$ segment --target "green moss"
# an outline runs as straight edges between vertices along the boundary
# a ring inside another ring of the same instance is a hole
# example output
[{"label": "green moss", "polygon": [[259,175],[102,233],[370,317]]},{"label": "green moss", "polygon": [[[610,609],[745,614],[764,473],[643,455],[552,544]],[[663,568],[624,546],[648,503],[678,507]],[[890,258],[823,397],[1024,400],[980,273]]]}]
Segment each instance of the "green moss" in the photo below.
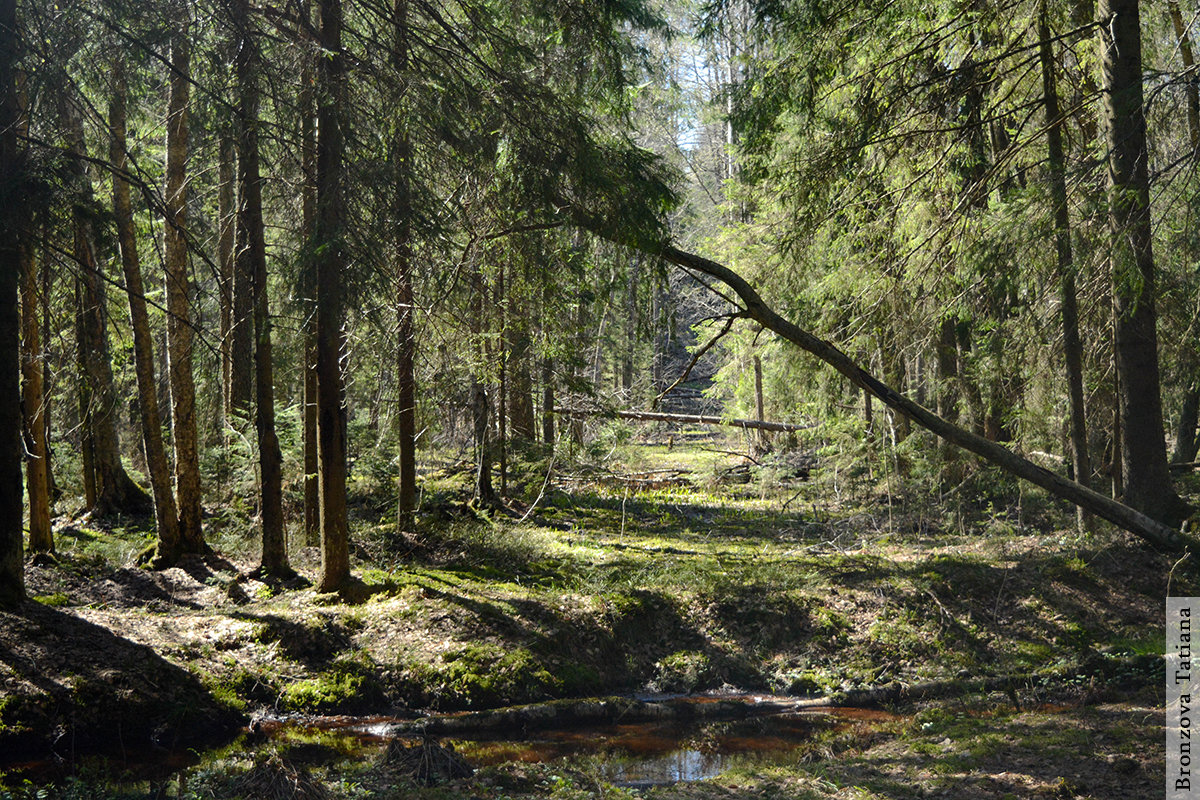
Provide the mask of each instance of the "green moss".
[{"label": "green moss", "polygon": [[1096,573],[1088,563],[1078,556],[1055,555],[1048,559],[1043,570],[1044,576],[1050,580],[1060,582],[1077,588],[1088,589],[1095,587],[1098,581]]},{"label": "green moss", "polygon": [[405,665],[405,672],[411,683],[410,692],[432,705],[455,708],[482,707],[510,704],[542,699],[562,693],[567,687],[576,692],[596,679],[595,671],[581,664],[565,671],[558,665],[544,662],[526,648],[507,649],[491,644],[477,644],[444,654],[441,661],[432,663],[413,661]]},{"label": "green moss", "polygon": [[384,702],[383,693],[372,666],[355,661],[337,661],[329,670],[314,677],[289,683],[279,692],[279,703],[282,708],[291,711],[314,713],[348,712],[377,708]]},{"label": "green moss", "polygon": [[302,680],[286,685],[280,695],[280,703],[283,708],[293,711],[323,711],[338,707],[351,700],[359,694],[363,681],[363,676],[345,672],[335,671],[312,678]]},{"label": "green moss", "polygon": [[818,608],[814,616],[815,627],[823,634],[835,636],[841,639],[845,639],[845,633],[851,629],[851,623],[844,615],[830,608],[822,606]]},{"label": "green moss", "polygon": [[568,663],[555,667],[553,672],[560,682],[561,693],[568,695],[577,695],[591,693],[601,684],[602,680],[600,673],[595,667],[586,664]]},{"label": "green moss", "polygon": [[24,695],[14,695],[0,696],[0,736],[16,736],[28,731],[29,727],[26,716],[31,708],[36,708],[36,698],[30,698]]},{"label": "green moss", "polygon": [[707,686],[713,677],[714,669],[711,660],[705,653],[685,650],[674,653],[655,663],[656,673],[654,684],[660,691],[688,693]]},{"label": "green moss", "polygon": [[57,592],[52,594],[42,595],[37,595],[33,597],[34,601],[50,607],[63,607],[70,606],[72,602],[69,596],[61,592]]},{"label": "green moss", "polygon": [[236,690],[229,686],[224,684],[210,687],[210,693],[214,701],[218,704],[226,708],[240,713],[248,710],[248,703],[240,697]]},{"label": "green moss", "polygon": [[839,681],[827,671],[821,670],[808,669],[795,673],[785,673],[774,681],[774,687],[788,695],[803,696],[819,696],[833,694],[838,689]]}]

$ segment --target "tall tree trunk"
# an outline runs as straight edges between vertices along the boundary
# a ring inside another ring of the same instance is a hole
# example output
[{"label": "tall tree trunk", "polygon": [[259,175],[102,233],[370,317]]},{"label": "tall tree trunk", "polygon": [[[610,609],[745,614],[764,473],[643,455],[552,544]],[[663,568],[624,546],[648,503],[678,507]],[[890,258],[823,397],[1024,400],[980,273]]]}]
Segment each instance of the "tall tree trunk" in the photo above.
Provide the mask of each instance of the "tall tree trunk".
[{"label": "tall tree trunk", "polygon": [[[317,430],[317,345],[315,281],[311,264],[306,264],[302,272],[302,291],[304,313],[302,358],[303,392],[303,468],[305,545],[320,546],[321,538]],[[302,218],[302,240],[309,243],[315,241],[317,187],[316,160],[316,122],[314,106],[314,66],[312,57],[305,53],[301,69],[301,87],[298,99],[300,113],[302,185],[301,194]],[[309,0],[301,0],[301,15],[306,24],[311,24],[312,15]]]},{"label": "tall tree trunk", "polygon": [[[534,390],[531,331],[535,314],[527,313],[514,316],[509,327],[508,350],[510,354],[512,381],[510,396],[510,425],[513,438],[528,443],[536,439],[536,426],[533,394]],[[528,287],[530,264],[528,245],[515,250],[521,256],[521,283]]]},{"label": "tall tree trunk", "polygon": [[874,424],[873,397],[868,391],[863,390],[863,403],[864,425],[866,436],[870,439],[874,437]]},{"label": "tall tree trunk", "polygon": [[1194,152],[1200,151],[1200,88],[1197,84],[1197,79],[1193,72],[1196,66],[1193,47],[1183,15],[1176,0],[1168,0],[1168,8],[1180,50],[1183,65],[1190,78],[1186,84],[1187,106],[1187,115],[1189,131],[1189,141]]},{"label": "tall tree trunk", "polygon": [[621,387],[625,395],[626,402],[633,403],[634,365],[637,341],[637,325],[638,321],[637,290],[640,275],[641,257],[634,257],[630,265],[626,289],[626,310],[624,351],[621,355]]},{"label": "tall tree trunk", "polygon": [[[55,549],[50,517],[49,452],[47,439],[46,406],[42,364],[47,360],[41,346],[39,288],[38,271],[32,239],[33,226],[31,217],[26,213],[22,222],[29,228],[18,232],[21,259],[20,294],[21,318],[21,396],[24,424],[26,490],[29,508],[29,552],[53,555]],[[18,136],[25,137],[29,131],[28,98],[24,89],[23,76],[19,76],[17,90],[19,106]]]},{"label": "tall tree trunk", "polygon": [[188,149],[190,75],[190,29],[185,11],[180,14],[182,26],[171,42],[171,70],[167,117],[164,255],[168,316],[167,349],[172,405],[172,422],[176,475],[176,501],[179,513],[180,544],[182,552],[201,553],[209,550],[203,538],[194,375],[192,370],[193,338],[191,323],[187,240],[187,180],[186,165]]},{"label": "tall tree trunk", "polygon": [[255,391],[255,423],[259,455],[260,479],[260,521],[262,528],[262,551],[258,574],[280,578],[291,578],[295,574],[289,565],[283,524],[281,454],[276,429],[271,330],[264,230],[258,130],[259,92],[257,83],[259,66],[258,44],[250,28],[249,0],[236,0],[232,6],[233,22],[239,38],[235,69],[238,97],[238,197],[236,262],[246,262],[237,269],[253,276]]},{"label": "tall tree trunk", "polygon": [[409,81],[408,0],[396,0],[394,9],[395,23],[395,67],[403,92],[399,100],[398,127],[393,144],[394,179],[395,183],[394,206],[397,270],[397,301],[398,337],[397,344],[398,398],[397,432],[398,440],[399,474],[397,526],[399,532],[414,529],[417,498],[416,475],[416,407],[415,354],[412,225],[413,212],[411,191],[412,151],[409,129],[411,109],[407,94]]},{"label": "tall tree trunk", "polygon": [[476,351],[476,364],[472,373],[471,386],[473,430],[476,452],[475,498],[481,507],[490,507],[496,505],[496,496],[492,481],[492,460],[489,419],[490,405],[482,374],[488,362],[484,338],[484,308],[485,288],[481,265],[476,264],[472,278],[471,319],[472,337]]},{"label": "tall tree trunk", "polygon": [[76,198],[73,213],[74,255],[79,271],[78,290],[77,333],[80,361],[83,373],[79,387],[81,410],[85,482],[89,511],[99,516],[126,513],[146,513],[152,509],[151,499],[127,474],[122,464],[116,425],[116,402],[108,338],[105,281],[98,258],[91,208],[93,204],[93,190],[87,167],[82,120],[74,98],[65,98],[65,120],[72,156],[71,162]]},{"label": "tall tree trunk", "polygon": [[[55,503],[62,493],[57,484],[53,467],[52,406],[53,378],[50,358],[44,358],[41,365],[43,393],[44,440],[46,444],[46,466],[48,489],[51,503]],[[49,239],[45,218],[41,219],[42,260],[41,291],[40,296],[41,310],[41,340],[45,350],[49,351],[51,338],[51,325],[50,302],[53,286],[53,272],[49,266],[51,262]]]},{"label": "tall tree trunk", "polygon": [[510,413],[511,431],[514,439],[528,442],[535,439],[535,427],[531,357],[531,345],[527,320],[518,320],[511,328],[510,359],[512,363],[512,378],[510,396]]},{"label": "tall tree trunk", "polygon": [[[953,317],[946,317],[940,322],[938,339],[936,345],[936,360],[938,375],[937,398],[937,413],[952,424],[957,424],[959,416],[959,378],[956,321]],[[943,441],[940,451],[942,464],[941,479],[944,485],[957,483],[961,478],[961,467],[958,461],[956,449]]]},{"label": "tall tree trunk", "polygon": [[343,242],[345,220],[343,119],[345,96],[345,58],[342,48],[342,0],[319,0],[321,46],[324,54],[319,63],[317,85],[318,109],[316,250],[318,450],[319,483],[322,535],[322,572],[319,589],[326,592],[339,590],[350,580],[346,494],[347,467],[346,450],[346,425],[340,357],[343,340],[344,301],[342,291],[346,261]]},{"label": "tall tree trunk", "polygon": [[[82,479],[86,509],[96,509],[98,498],[97,478],[93,429],[94,424],[92,411],[94,401],[89,370],[89,341],[86,324],[88,309],[85,299],[87,294],[82,276],[76,276],[74,284],[74,296],[75,306],[74,327],[76,346],[76,363],[78,370],[76,390],[79,419],[78,425]],[[77,259],[79,254],[79,232],[75,231],[74,243]]]},{"label": "tall tree trunk", "polygon": [[[541,322],[542,366],[542,431],[543,443],[553,448],[556,439],[555,422],[555,366],[550,347],[551,338],[549,312],[551,301],[551,285],[547,275],[543,280],[543,289],[540,308]],[[544,248],[539,247],[539,254],[544,253]]]},{"label": "tall tree trunk", "polygon": [[37,265],[33,256],[33,248],[26,235],[20,238],[22,262],[20,297],[21,302],[22,341],[21,364],[22,375],[21,396],[24,419],[26,485],[29,507],[29,552],[54,554],[54,543],[51,525],[49,483],[49,453],[46,439],[45,402],[42,367],[43,354],[40,339]]},{"label": "tall tree trunk", "polygon": [[1121,444],[1125,503],[1155,519],[1174,525],[1184,518],[1190,509],[1172,489],[1165,446],[1158,360],[1155,269],[1152,240],[1143,94],[1139,5],[1137,0],[1101,0],[1099,8],[1102,69],[1103,123],[1108,146],[1109,220],[1111,235],[1111,265],[1116,309],[1115,332],[1121,425]]},{"label": "tall tree trunk", "polygon": [[[22,258],[23,241],[28,234],[24,217],[25,203],[0,202],[0,587],[0,609],[14,609],[24,601],[24,558],[20,431],[22,421],[20,387],[20,314],[18,306],[18,287]],[[16,69],[20,49],[15,0],[0,0],[0,177],[9,191],[24,184],[22,159],[17,134],[21,116]]]},{"label": "tall tree trunk", "polygon": [[475,489],[476,500],[482,508],[496,505],[496,495],[492,481],[492,460],[489,431],[489,402],[483,382],[479,377],[473,375],[471,386],[473,426],[473,431],[477,454]]},{"label": "tall tree trunk", "polygon": [[[753,359],[756,419],[760,422],[765,421],[765,404],[763,386],[763,372],[761,358],[758,354],[754,354]],[[755,451],[760,454],[766,454],[772,451],[772,438],[770,432],[761,429],[756,432],[755,439]]]},{"label": "tall tree trunk", "polygon": [[542,435],[543,443],[549,446],[554,446],[556,437],[555,424],[555,378],[554,361],[552,357],[544,354],[542,362]]},{"label": "tall tree trunk", "polygon": [[[254,291],[255,281],[253,260],[236,251],[241,245],[236,240],[240,206],[230,211],[229,232],[235,237],[230,265],[231,275],[229,284],[231,293],[229,331],[226,343],[228,358],[228,374],[225,407],[226,418],[236,415],[246,420],[250,416],[255,383],[255,322]],[[230,176],[229,190],[231,203],[240,202],[241,197],[235,199],[237,175],[242,171],[239,164],[234,175]],[[243,57],[239,49],[236,59]],[[243,33],[239,30],[237,34],[240,40]]]},{"label": "tall tree trunk", "polygon": [[[1091,464],[1089,455],[1083,382],[1083,350],[1079,328],[1077,296],[1066,183],[1065,161],[1061,129],[1064,119],[1060,113],[1051,43],[1046,0],[1042,0],[1039,15],[1040,54],[1047,133],[1048,159],[1048,174],[1055,218],[1055,237],[1060,289],[1060,309],[1069,404],[1071,456],[1076,481],[1084,486],[1091,486]],[[1088,514],[1077,506],[1077,521],[1081,530],[1087,527]]]},{"label": "tall tree trunk", "polygon": [[[901,392],[907,391],[906,366],[903,355],[894,342],[888,342],[880,353],[885,380],[891,385],[898,387]],[[893,423],[896,444],[906,439],[911,434],[911,424],[906,415],[895,415]],[[900,462],[902,469],[906,469],[906,461],[902,458]]]},{"label": "tall tree trunk", "polygon": [[317,426],[317,348],[315,308],[310,308],[303,332],[303,362],[304,366],[303,401],[304,532],[305,546],[320,546],[321,538],[318,447]]},{"label": "tall tree trunk", "polygon": [[222,425],[227,425],[230,406],[232,367],[232,333],[234,314],[234,285],[236,220],[235,199],[235,144],[232,135],[223,129],[219,134],[218,151],[218,208],[217,212],[220,321],[220,350],[222,379],[221,403]]},{"label": "tall tree trunk", "polygon": [[1193,381],[1185,394],[1179,416],[1176,434],[1176,441],[1171,460],[1177,463],[1189,463],[1196,460],[1197,453],[1200,448],[1200,440],[1197,436],[1197,428],[1200,423],[1200,381]]},{"label": "tall tree trunk", "polygon": [[507,301],[505,285],[506,266],[503,257],[498,269],[495,302],[499,316],[499,335],[496,339],[498,352],[493,357],[498,369],[497,435],[498,455],[500,478],[500,493],[502,497],[507,495],[507,457],[508,369],[509,357],[507,348],[509,335],[508,326]]},{"label": "tall tree trunk", "polygon": [[130,186],[125,177],[127,170],[126,112],[127,92],[123,61],[118,57],[113,64],[113,91],[109,112],[110,140],[110,160],[113,170],[113,206],[123,271],[130,312],[143,444],[153,495],[158,539],[152,563],[157,569],[173,565],[179,557],[178,513],[172,489],[170,470],[163,441],[161,418],[157,398],[153,346],[130,197]]},{"label": "tall tree trunk", "polygon": [[[1195,460],[1200,443],[1197,437],[1198,413],[1200,409],[1200,360],[1200,337],[1193,333],[1192,358],[1190,363],[1191,379],[1187,382],[1176,429],[1175,447],[1171,460],[1182,463]],[[1189,141],[1193,151],[1193,158],[1200,158],[1200,91],[1194,71],[1196,66],[1192,44],[1183,15],[1176,0],[1169,0],[1168,7],[1178,42],[1185,71],[1193,73],[1186,85]]]}]

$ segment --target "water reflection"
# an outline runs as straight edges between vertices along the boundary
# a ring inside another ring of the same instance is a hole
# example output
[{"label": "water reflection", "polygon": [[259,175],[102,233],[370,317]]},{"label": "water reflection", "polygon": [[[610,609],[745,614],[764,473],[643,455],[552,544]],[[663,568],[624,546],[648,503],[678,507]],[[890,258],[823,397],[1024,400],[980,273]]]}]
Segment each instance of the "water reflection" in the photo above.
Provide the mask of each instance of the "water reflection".
[{"label": "water reflection", "polygon": [[[610,783],[628,786],[643,786],[703,780],[739,766],[785,765],[796,762],[796,751],[819,732],[847,725],[873,724],[893,717],[888,712],[828,708],[778,713],[750,712],[750,717],[722,721],[707,719],[656,721],[541,730],[515,730],[443,737],[475,768],[516,762],[539,763],[567,761],[571,765],[585,766]],[[93,779],[129,787],[131,781],[151,789],[148,797],[181,796],[189,766],[222,773],[228,764],[243,770],[261,754],[285,751],[291,764],[329,769],[333,773],[352,771],[378,761],[396,729],[397,719],[378,717],[281,718],[259,723],[238,741],[208,752],[126,754],[121,758],[91,758],[82,763],[50,761],[20,765],[0,763],[0,783],[29,780],[34,784],[60,783],[67,778],[89,772]],[[176,782],[174,794],[165,792],[165,782]]]},{"label": "water reflection", "polygon": [[588,758],[594,761],[600,776],[613,784],[644,785],[700,780],[715,776],[735,766],[750,763],[782,763],[817,732],[837,724],[837,719],[827,714],[782,714],[745,720],[686,724],[641,723],[568,730],[543,731],[521,739],[454,739],[455,748],[474,764],[484,766],[513,762],[545,762],[566,759]]}]

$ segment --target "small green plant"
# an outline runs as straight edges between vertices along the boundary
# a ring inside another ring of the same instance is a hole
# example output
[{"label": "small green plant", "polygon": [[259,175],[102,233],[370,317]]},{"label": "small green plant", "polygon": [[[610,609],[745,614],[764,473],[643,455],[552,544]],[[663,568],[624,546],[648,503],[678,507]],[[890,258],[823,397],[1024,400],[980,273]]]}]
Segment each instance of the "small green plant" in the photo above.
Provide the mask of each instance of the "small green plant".
[{"label": "small green plant", "polygon": [[358,709],[377,708],[383,702],[382,691],[370,666],[356,661],[345,660],[334,663],[331,669],[312,678],[295,681],[284,686],[279,695],[280,706],[287,710],[323,713],[352,711]]},{"label": "small green plant", "polygon": [[688,693],[707,687],[714,674],[713,664],[708,656],[702,652],[685,650],[676,652],[662,659],[655,664],[655,675],[652,685],[660,691],[674,693]]},{"label": "small green plant", "polygon": [[[435,705],[450,707],[484,707],[543,699],[562,691],[565,680],[559,669],[554,672],[528,649],[521,648],[509,649],[487,643],[470,645],[443,655],[441,662],[411,661],[404,667],[409,680],[416,685],[411,690]],[[589,675],[577,671],[568,676],[576,680]]]}]

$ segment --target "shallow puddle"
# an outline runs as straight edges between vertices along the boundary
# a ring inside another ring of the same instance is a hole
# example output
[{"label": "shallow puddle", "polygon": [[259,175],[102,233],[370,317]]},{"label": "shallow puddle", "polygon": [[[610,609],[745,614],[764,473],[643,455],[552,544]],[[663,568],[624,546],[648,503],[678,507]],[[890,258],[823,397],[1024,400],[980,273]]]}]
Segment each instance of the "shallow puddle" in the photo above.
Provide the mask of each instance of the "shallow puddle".
[{"label": "shallow puddle", "polygon": [[587,759],[594,763],[601,777],[615,784],[655,784],[701,780],[719,774],[740,763],[781,761],[813,736],[816,731],[830,727],[832,721],[820,715],[789,714],[726,722],[680,723],[643,723],[545,731],[518,739],[450,739],[458,752],[474,766],[487,766],[513,762],[539,763],[570,759]]},{"label": "shallow puddle", "polygon": [[[816,734],[846,725],[875,725],[895,717],[887,712],[864,709],[825,708],[786,712],[759,696],[746,696],[746,711],[740,719],[679,719],[555,728],[520,732],[494,731],[436,737],[436,741],[449,745],[475,768],[515,763],[564,762],[587,766],[601,778],[616,785],[645,786],[707,779],[736,767],[796,763],[797,751]],[[160,780],[189,766],[211,767],[234,752],[248,755],[260,749],[284,747],[293,762],[334,767],[377,762],[391,740],[417,743],[419,739],[388,735],[400,721],[385,717],[310,717],[260,721],[238,744],[207,754],[164,754],[152,764],[136,757],[110,762],[110,775],[133,781]],[[69,765],[45,763],[0,766],[0,773],[38,783],[59,781],[73,773]],[[712,702],[710,697],[693,698],[696,704]]]},{"label": "shallow puddle", "polygon": [[[588,762],[600,777],[613,784],[638,786],[704,780],[738,766],[794,763],[796,751],[821,732],[847,725],[879,724],[896,718],[893,713],[872,709],[818,707],[797,712],[779,711],[789,698],[754,695],[686,698],[686,702],[702,706],[719,700],[745,702],[745,718],[728,720],[710,719],[688,719],[550,728],[524,732],[488,732],[442,736],[437,741],[450,744],[473,767],[497,766],[506,763]],[[303,731],[319,730],[343,742],[338,747],[345,750],[350,742],[363,749],[382,748],[397,720],[382,718],[335,718],[280,720],[268,723],[271,736],[277,739],[303,735]]]}]

